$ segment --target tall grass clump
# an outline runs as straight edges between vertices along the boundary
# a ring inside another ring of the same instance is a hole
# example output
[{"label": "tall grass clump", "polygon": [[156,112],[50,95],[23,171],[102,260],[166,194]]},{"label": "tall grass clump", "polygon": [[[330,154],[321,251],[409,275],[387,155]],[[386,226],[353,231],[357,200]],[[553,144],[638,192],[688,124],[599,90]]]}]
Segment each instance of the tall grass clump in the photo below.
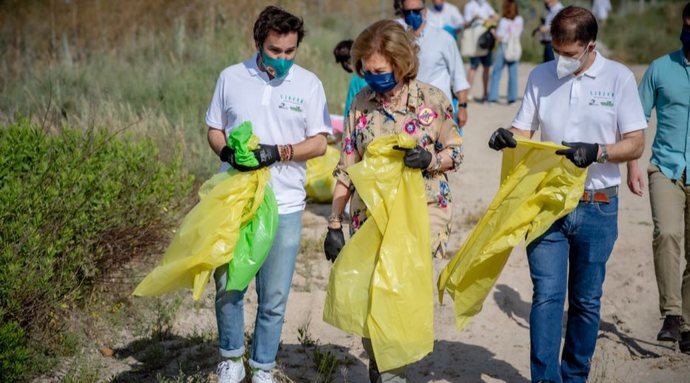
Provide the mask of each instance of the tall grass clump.
[{"label": "tall grass clump", "polygon": [[612,53],[612,58],[630,64],[649,64],[655,59],[672,51],[680,49],[681,45],[679,38],[682,24],[681,16],[682,10],[685,5],[685,1],[666,1],[658,0],[653,4],[648,4],[642,9],[621,3],[620,9],[612,13],[610,18],[601,30],[601,38]]},{"label": "tall grass clump", "polygon": [[182,166],[180,155],[163,162],[153,142],[147,139],[131,140],[125,135],[95,129],[84,131],[67,128],[51,133],[22,119],[17,123],[0,128],[0,204],[0,363],[0,374],[3,382],[15,381],[33,368],[32,362],[41,356],[50,356],[58,348],[59,336],[73,308],[77,307],[100,276],[161,241],[174,219],[180,203],[189,193],[192,180]]}]

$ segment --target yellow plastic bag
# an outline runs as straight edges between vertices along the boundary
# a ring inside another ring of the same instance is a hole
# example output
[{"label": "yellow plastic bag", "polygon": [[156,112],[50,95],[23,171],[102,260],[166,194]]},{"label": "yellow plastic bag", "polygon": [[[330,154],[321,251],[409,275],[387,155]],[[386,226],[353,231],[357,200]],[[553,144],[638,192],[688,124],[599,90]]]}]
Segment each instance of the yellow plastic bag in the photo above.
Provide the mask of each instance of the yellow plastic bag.
[{"label": "yellow plastic bag", "polygon": [[307,176],[305,186],[308,199],[314,202],[325,203],[332,201],[333,191],[335,187],[336,181],[332,174],[339,161],[340,155],[337,149],[329,145],[327,148],[325,155],[308,160],[306,164],[307,170]]},{"label": "yellow plastic bag", "polygon": [[424,183],[420,171],[405,167],[402,158],[404,153],[392,148],[396,145],[406,148],[415,147],[414,139],[404,134],[377,138],[368,146],[363,160],[347,169],[350,178],[368,209],[369,217],[342,250],[331,271],[324,310],[324,321],[347,332],[371,339],[375,358],[380,371],[387,371],[419,360],[433,350],[433,287],[429,224]]},{"label": "yellow plastic bag", "polygon": [[555,221],[571,212],[578,204],[584,190],[586,170],[577,167],[564,157],[556,155],[555,151],[565,147],[551,143],[536,142],[517,137],[518,148],[503,150],[502,184],[487,211],[475,227],[459,251],[442,272],[438,280],[439,299],[442,303],[445,289],[454,301],[457,328],[462,329],[474,315],[480,312],[484,301],[498,278],[513,248],[525,238],[527,244],[542,235]]},{"label": "yellow plastic bag", "polygon": [[[154,296],[184,288],[193,288],[193,300],[199,300],[212,274],[216,268],[231,261],[240,233],[240,228],[251,220],[264,201],[266,191],[270,192],[269,180],[270,172],[266,167],[255,171],[245,172],[231,171],[215,175],[203,184],[199,191],[200,201],[185,217],[172,242],[166,251],[160,264],[138,285],[133,294],[137,296]],[[245,133],[245,144],[250,149],[258,146],[258,138],[251,135],[251,124],[241,129],[237,128],[237,133]],[[248,128],[250,136],[246,135]]]}]

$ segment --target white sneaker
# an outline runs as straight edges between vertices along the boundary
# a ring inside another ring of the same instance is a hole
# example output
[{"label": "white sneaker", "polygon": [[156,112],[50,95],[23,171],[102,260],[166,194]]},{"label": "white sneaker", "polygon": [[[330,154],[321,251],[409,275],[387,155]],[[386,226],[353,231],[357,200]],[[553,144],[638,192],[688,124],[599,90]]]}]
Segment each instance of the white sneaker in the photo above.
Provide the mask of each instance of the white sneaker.
[{"label": "white sneaker", "polygon": [[277,383],[274,379],[272,373],[262,370],[257,370],[253,372],[251,383]]},{"label": "white sneaker", "polygon": [[218,383],[241,383],[246,375],[244,365],[242,360],[234,361],[229,359],[223,361],[218,364],[217,371],[218,379]]}]

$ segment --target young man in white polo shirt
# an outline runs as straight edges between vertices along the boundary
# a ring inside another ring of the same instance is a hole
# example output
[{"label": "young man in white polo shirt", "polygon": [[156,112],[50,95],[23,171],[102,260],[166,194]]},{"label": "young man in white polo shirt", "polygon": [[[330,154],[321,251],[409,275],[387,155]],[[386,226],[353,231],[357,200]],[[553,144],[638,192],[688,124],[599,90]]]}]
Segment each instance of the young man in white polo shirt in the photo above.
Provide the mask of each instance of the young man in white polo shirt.
[{"label": "young man in white polo shirt", "polygon": [[[280,339],[286,306],[300,241],[302,212],[305,206],[305,161],[324,154],[326,149],[326,134],[330,132],[330,120],[323,87],[316,75],[292,63],[304,34],[303,20],[277,7],[269,6],[262,11],[254,25],[254,37],[257,53],[244,62],[228,67],[220,75],[206,117],[210,147],[221,157],[223,171],[231,166],[241,171],[249,170],[235,163],[233,151],[226,145],[226,138],[231,130],[246,121],[250,121],[261,145],[254,153],[261,167],[270,167],[272,187],[278,204],[279,225],[272,248],[256,277],[258,308],[249,364],[253,372],[252,383],[268,383],[274,381],[270,371],[274,366]],[[220,353],[224,360],[218,366],[219,383],[240,383],[246,375],[242,360],[244,353],[244,291],[226,291],[228,265],[218,267],[214,275],[216,283],[216,311],[219,335]]]},{"label": "young man in white polo shirt", "polygon": [[[599,328],[601,298],[607,260],[617,238],[618,188],[620,184],[619,163],[639,158],[644,148],[644,130],[647,125],[633,74],[627,67],[605,58],[595,49],[598,24],[589,10],[577,7],[567,7],[556,16],[551,27],[554,50],[559,55],[557,60],[539,65],[530,74],[521,108],[513,122],[511,130],[499,129],[492,136],[488,146],[497,150],[517,145],[512,134],[531,137],[540,129],[542,141],[562,142],[570,149],[557,151],[578,166],[589,168],[582,200],[573,212],[553,224],[545,234],[528,246],[527,252],[534,289],[530,322],[531,350],[531,373],[533,382],[586,382]],[[567,290],[569,306],[563,353],[559,359],[564,303]]]}]

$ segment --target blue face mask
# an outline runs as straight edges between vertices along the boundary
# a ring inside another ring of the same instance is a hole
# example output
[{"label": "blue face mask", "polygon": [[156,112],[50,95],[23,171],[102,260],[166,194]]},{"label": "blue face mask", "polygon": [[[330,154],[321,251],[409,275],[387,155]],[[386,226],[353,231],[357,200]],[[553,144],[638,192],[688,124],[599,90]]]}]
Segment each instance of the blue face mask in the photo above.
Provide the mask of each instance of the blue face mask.
[{"label": "blue face mask", "polygon": [[415,31],[419,29],[423,23],[424,21],[420,11],[414,10],[412,11],[405,12],[404,20],[407,25]]},{"label": "blue face mask", "polygon": [[381,94],[385,94],[394,88],[398,84],[392,72],[378,74],[374,74],[369,72],[364,72],[364,79],[374,92]]},{"label": "blue face mask", "polygon": [[272,68],[275,72],[275,78],[282,79],[286,77],[290,69],[294,62],[294,60],[288,59],[279,59],[273,58],[266,54],[262,48],[261,53],[262,61],[264,66]]},{"label": "blue face mask", "polygon": [[444,5],[443,3],[438,5],[434,4],[433,6],[434,8],[437,12],[441,12],[443,9]]},{"label": "blue face mask", "polygon": [[685,51],[690,51],[690,30],[684,29],[683,29],[680,36],[680,40],[682,43],[683,47]]}]

